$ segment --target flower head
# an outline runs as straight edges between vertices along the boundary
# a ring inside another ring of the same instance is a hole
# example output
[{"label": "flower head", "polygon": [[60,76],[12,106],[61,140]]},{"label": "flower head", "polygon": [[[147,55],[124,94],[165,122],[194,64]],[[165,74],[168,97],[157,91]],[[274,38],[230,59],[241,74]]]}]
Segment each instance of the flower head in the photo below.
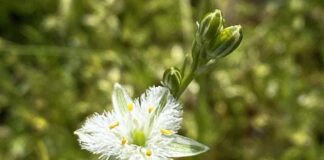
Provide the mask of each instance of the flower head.
[{"label": "flower head", "polygon": [[182,110],[181,106],[165,87],[151,87],[143,94],[138,98],[133,101],[124,88],[120,84],[115,84],[112,97],[113,107],[113,111],[100,114],[95,114],[86,120],[85,124],[75,132],[79,137],[79,141],[83,149],[85,149],[96,154],[101,154],[100,158],[122,160],[145,160],[149,159],[156,160],[166,160],[171,158],[191,156],[207,151],[209,147],[188,138],[178,135],[177,132],[181,127],[182,115]]}]

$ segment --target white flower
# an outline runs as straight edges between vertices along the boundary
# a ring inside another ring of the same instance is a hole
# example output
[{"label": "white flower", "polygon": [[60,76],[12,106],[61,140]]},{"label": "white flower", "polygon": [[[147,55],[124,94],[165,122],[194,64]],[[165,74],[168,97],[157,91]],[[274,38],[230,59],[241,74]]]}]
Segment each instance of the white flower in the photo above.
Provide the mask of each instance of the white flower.
[{"label": "white flower", "polygon": [[96,154],[101,154],[100,158],[116,160],[167,160],[171,158],[191,156],[207,151],[208,147],[195,141],[177,134],[181,126],[182,116],[182,110],[181,106],[171,94],[167,88],[161,87],[153,87],[149,89],[138,98],[133,101],[122,86],[116,84],[112,95],[113,111],[100,114],[95,114],[86,120],[85,124],[80,129],[74,132],[79,136],[79,141],[83,149],[85,149]]}]

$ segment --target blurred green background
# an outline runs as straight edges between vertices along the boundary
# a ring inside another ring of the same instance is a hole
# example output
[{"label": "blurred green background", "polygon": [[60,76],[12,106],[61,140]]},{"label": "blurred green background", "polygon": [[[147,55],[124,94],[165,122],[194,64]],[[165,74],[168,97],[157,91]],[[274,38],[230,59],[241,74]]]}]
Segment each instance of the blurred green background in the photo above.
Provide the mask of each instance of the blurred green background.
[{"label": "blurred green background", "polygon": [[149,86],[159,84],[164,70],[168,67],[181,65],[185,55],[189,52],[196,28],[195,22],[208,12],[217,8],[222,10],[225,17],[227,26],[239,24],[243,25],[244,37],[241,45],[233,54],[221,60],[213,67],[213,71],[202,75],[192,83],[182,97],[185,110],[182,134],[198,140],[210,146],[211,150],[199,156],[185,159],[222,160],[324,160],[324,71],[324,0],[318,0],[182,0],[30,0],[26,1],[16,0],[1,0],[0,5],[0,160],[96,160],[97,156],[81,149],[73,132],[80,127],[88,115],[110,109],[112,85],[116,82],[124,83],[133,96],[137,97]]}]

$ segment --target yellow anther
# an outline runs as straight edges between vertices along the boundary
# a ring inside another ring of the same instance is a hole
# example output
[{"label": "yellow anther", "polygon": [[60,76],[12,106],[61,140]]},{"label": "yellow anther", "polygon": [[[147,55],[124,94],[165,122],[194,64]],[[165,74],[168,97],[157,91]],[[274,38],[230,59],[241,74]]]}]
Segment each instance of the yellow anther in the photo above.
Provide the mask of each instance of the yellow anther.
[{"label": "yellow anther", "polygon": [[148,112],[151,113],[154,109],[154,107],[153,106],[149,106],[148,108]]},{"label": "yellow anther", "polygon": [[129,112],[131,112],[134,108],[134,104],[133,103],[129,103],[127,106]]},{"label": "yellow anther", "polygon": [[162,129],[160,130],[161,134],[166,135],[172,135],[174,132],[172,130]]},{"label": "yellow anther", "polygon": [[118,126],[119,126],[119,122],[117,121],[113,123],[109,126],[109,129],[112,129]]},{"label": "yellow anther", "polygon": [[152,155],[152,151],[150,149],[146,149],[146,154],[145,152],[146,156],[151,156]]},{"label": "yellow anther", "polygon": [[122,137],[121,142],[122,145],[125,145],[127,143],[127,139],[124,137]]}]

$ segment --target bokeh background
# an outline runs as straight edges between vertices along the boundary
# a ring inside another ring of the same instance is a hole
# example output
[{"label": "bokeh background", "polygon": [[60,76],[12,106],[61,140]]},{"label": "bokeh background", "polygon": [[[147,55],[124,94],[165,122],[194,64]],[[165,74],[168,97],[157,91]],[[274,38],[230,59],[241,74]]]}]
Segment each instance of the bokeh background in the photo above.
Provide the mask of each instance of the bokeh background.
[{"label": "bokeh background", "polygon": [[194,81],[183,95],[181,100],[185,108],[182,134],[198,140],[210,146],[210,151],[196,157],[182,159],[187,160],[324,160],[324,0],[168,0],[30,0],[26,1],[16,0],[0,0],[0,160],[96,160],[97,156],[81,149],[73,132],[80,127],[88,115],[110,109],[112,85],[116,82],[123,83],[135,98],[150,85],[159,85],[164,70],[168,67],[181,65],[185,55],[189,53],[196,28],[195,22],[208,12],[217,8],[222,10],[226,19],[226,25],[242,24],[244,32],[244,38],[239,48],[231,55],[219,61],[213,66],[212,71],[202,75]]}]

